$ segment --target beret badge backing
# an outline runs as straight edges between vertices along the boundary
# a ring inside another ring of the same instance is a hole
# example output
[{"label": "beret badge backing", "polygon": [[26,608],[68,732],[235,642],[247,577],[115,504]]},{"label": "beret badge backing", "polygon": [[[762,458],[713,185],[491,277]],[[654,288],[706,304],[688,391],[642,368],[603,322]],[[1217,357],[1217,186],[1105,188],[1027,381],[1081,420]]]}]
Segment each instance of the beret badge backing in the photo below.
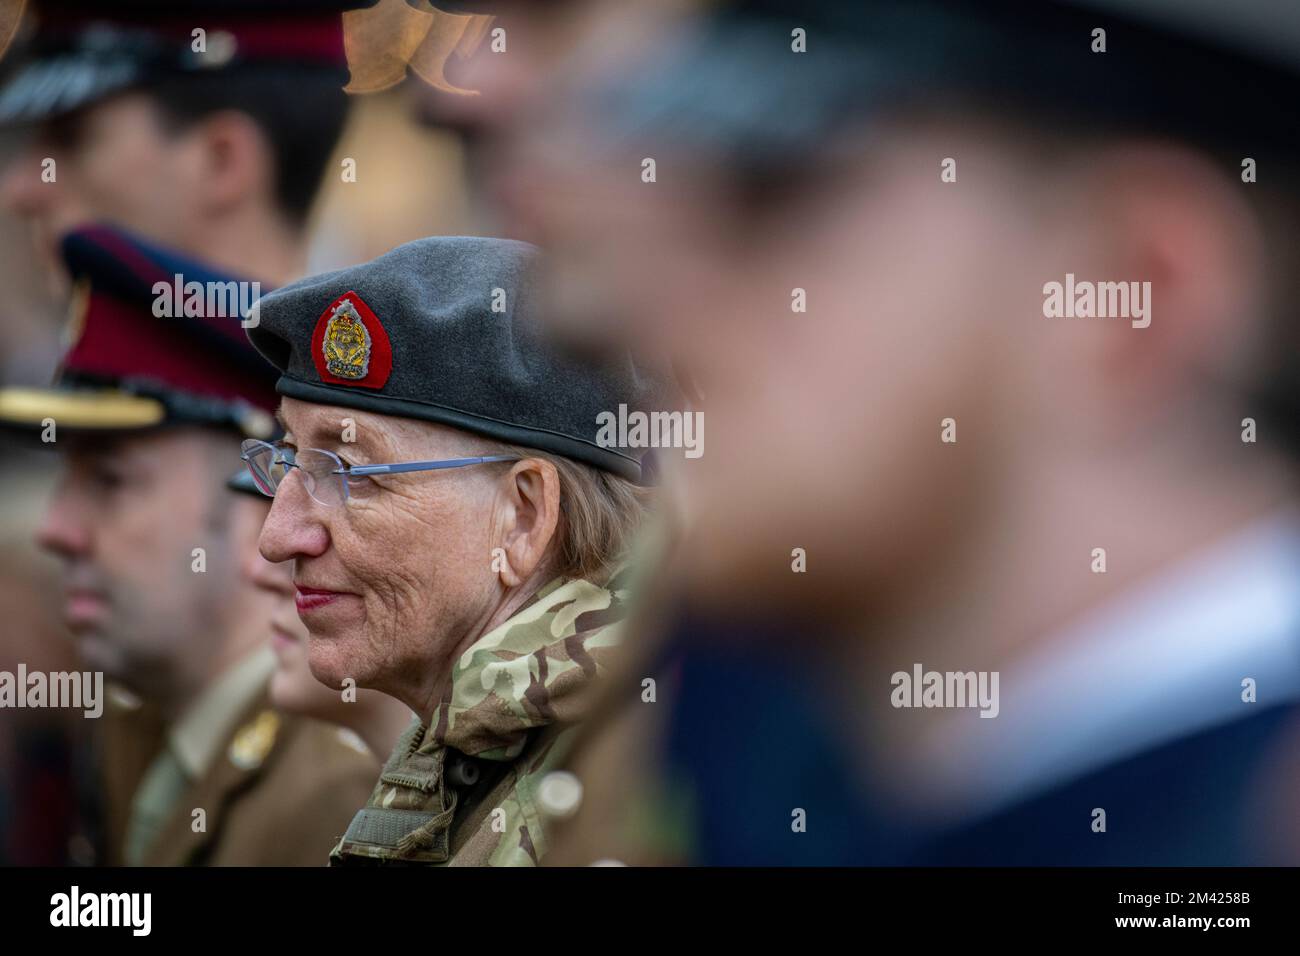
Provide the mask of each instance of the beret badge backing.
[{"label": "beret badge backing", "polygon": [[378,389],[382,388],[388,379],[392,365],[392,350],[387,334],[378,318],[356,292],[349,291],[331,303],[317,321],[312,343],[312,358],[322,382]]}]

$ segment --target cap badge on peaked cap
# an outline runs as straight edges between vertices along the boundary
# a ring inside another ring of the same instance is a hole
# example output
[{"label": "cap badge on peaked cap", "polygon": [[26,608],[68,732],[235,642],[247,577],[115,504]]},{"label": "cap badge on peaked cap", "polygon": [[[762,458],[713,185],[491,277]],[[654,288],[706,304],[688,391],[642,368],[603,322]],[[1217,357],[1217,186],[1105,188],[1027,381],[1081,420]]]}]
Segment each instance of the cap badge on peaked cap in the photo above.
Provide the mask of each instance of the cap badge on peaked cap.
[{"label": "cap badge on peaked cap", "polygon": [[349,291],[331,303],[317,321],[312,342],[312,354],[315,366],[323,382],[378,389],[384,386],[390,374],[392,365],[392,350],[387,334],[376,316],[355,291]]}]

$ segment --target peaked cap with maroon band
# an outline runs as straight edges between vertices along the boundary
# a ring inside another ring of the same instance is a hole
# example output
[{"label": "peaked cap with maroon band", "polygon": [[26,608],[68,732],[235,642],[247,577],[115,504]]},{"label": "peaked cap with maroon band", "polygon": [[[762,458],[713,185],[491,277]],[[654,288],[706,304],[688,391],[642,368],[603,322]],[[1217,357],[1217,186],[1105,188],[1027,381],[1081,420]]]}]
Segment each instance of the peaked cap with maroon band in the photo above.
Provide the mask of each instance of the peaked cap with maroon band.
[{"label": "peaked cap with maroon band", "polygon": [[[185,74],[235,70],[254,65],[281,64],[304,70],[320,69],[338,71],[341,87],[348,77],[341,12],[373,5],[377,0],[99,0],[38,0],[29,11],[34,24],[26,48],[15,51],[15,71],[0,90],[0,123],[32,122],[64,114],[125,90]],[[203,29],[203,47],[197,50],[194,30]]]},{"label": "peaked cap with maroon band", "polygon": [[125,232],[101,225],[72,231],[62,240],[61,251],[75,288],[68,330],[68,344],[52,389],[0,388],[0,424],[38,427],[49,418],[62,430],[120,430],[171,424],[204,424],[232,427],[251,437],[267,437],[273,430],[275,372],[249,344],[243,330],[244,310],[261,289],[145,242]]},{"label": "peaked cap with maroon band", "polygon": [[409,242],[366,264],[300,280],[262,298],[258,325],[247,330],[252,342],[282,374],[276,387],[282,395],[318,404],[339,406],[440,423],[507,443],[527,446],[580,461],[636,481],[640,480],[643,449],[607,446],[598,441],[601,414],[652,410],[664,377],[634,363],[628,354],[581,360],[551,341],[537,312],[533,279],[538,250],[525,242],[473,237],[436,237]]}]

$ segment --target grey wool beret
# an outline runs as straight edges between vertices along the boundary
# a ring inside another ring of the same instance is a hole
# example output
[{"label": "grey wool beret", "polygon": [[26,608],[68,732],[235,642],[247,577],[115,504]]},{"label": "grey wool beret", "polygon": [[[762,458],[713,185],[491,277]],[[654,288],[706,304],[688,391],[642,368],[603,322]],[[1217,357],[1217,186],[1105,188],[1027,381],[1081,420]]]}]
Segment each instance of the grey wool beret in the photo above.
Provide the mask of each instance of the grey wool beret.
[{"label": "grey wool beret", "polygon": [[269,293],[260,300],[257,325],[246,330],[253,345],[281,372],[276,391],[300,400],[434,422],[560,455],[639,481],[643,449],[605,447],[597,441],[599,414],[648,408],[658,390],[659,378],[625,355],[597,360],[575,357],[551,340],[538,314],[533,279],[539,253],[535,246],[519,241],[469,237],[432,237],[404,244],[366,264],[303,279]]}]

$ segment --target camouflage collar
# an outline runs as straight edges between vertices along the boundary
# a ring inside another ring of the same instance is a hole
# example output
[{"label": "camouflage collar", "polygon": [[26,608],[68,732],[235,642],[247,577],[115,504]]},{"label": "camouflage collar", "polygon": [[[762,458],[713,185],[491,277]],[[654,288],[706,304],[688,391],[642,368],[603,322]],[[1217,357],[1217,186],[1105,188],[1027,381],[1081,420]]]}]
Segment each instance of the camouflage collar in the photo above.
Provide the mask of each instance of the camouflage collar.
[{"label": "camouflage collar", "polygon": [[[625,608],[624,574],[618,573],[604,588],[583,580],[555,580],[543,588],[510,619],[475,642],[456,661],[428,727],[417,719],[400,737],[365,808],[360,810],[330,857],[334,865],[364,862],[448,863],[453,854],[452,829],[457,817],[465,815],[494,776],[472,767],[466,776],[464,757],[490,762],[503,771],[524,752],[536,729],[552,724],[557,729],[582,717],[588,686],[597,673],[598,662],[617,641]],[[532,816],[521,813],[503,833],[512,841]]]},{"label": "camouflage collar", "polygon": [[571,722],[580,718],[586,689],[598,670],[594,654],[617,644],[622,632],[619,623],[625,614],[625,573],[616,573],[605,587],[583,580],[556,578],[537,592],[514,616],[479,639],[457,659],[418,750],[425,751],[448,746],[468,756],[497,761],[513,760],[523,750],[529,730],[556,722]]}]

